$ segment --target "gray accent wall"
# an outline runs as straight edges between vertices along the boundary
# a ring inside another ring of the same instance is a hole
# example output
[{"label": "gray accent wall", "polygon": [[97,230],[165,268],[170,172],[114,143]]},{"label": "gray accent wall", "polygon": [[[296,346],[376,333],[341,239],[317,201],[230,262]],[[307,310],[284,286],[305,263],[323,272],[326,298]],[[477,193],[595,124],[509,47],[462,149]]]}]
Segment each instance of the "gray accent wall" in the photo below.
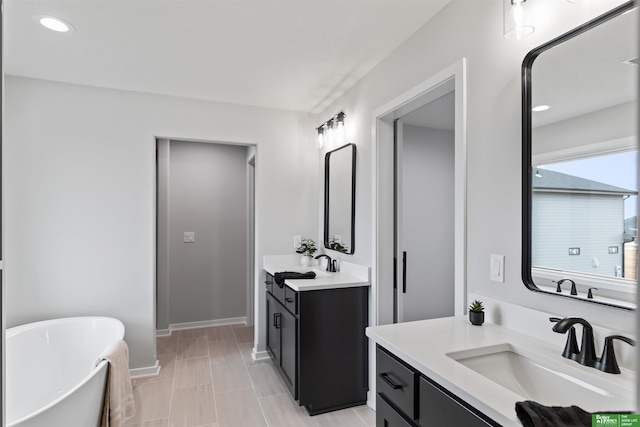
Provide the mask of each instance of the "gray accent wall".
[{"label": "gray accent wall", "polygon": [[455,141],[453,132],[437,130],[414,126],[406,125],[403,128],[402,149],[403,153],[402,176],[402,195],[403,207],[402,212],[403,248],[407,253],[407,292],[403,300],[403,321],[420,320],[454,315],[454,175],[455,171],[454,156]]},{"label": "gray accent wall", "polygon": [[[166,142],[159,140],[158,185],[158,329],[164,329],[173,324],[219,320],[246,316],[248,271],[247,244],[248,209],[247,204],[247,146],[170,140]],[[195,242],[184,243],[184,232],[195,232]]]}]

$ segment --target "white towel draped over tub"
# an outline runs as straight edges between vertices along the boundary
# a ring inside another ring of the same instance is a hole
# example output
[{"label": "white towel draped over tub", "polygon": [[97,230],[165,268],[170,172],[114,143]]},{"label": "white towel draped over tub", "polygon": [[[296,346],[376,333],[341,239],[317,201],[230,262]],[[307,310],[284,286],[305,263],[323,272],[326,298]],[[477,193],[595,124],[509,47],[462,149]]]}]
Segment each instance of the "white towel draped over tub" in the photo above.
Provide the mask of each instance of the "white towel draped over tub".
[{"label": "white towel draped over tub", "polygon": [[97,363],[103,360],[107,360],[109,364],[101,427],[119,427],[123,424],[125,420],[131,417],[135,414],[135,407],[129,371],[129,366],[128,347],[125,341],[119,340],[114,343],[100,358]]}]

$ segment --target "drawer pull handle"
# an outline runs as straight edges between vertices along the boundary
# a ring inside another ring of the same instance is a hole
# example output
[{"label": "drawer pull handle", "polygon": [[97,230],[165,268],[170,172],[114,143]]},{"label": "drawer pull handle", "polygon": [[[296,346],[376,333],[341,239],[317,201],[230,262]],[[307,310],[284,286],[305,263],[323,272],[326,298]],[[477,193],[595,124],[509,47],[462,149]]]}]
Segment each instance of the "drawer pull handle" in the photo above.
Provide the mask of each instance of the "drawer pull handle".
[{"label": "drawer pull handle", "polygon": [[384,381],[394,390],[401,389],[402,387],[402,385],[396,383],[389,378],[388,373],[382,373],[378,375]]},{"label": "drawer pull handle", "polygon": [[294,299],[292,298],[285,298],[285,301],[288,303],[293,303],[294,301]]}]

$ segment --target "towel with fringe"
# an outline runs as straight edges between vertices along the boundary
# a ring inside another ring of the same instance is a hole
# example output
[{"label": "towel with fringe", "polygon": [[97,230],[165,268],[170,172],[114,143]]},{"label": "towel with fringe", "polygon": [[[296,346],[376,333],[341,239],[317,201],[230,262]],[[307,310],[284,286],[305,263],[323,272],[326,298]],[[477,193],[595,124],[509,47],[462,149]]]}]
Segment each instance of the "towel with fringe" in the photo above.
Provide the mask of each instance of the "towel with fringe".
[{"label": "towel with fringe", "polygon": [[121,427],[125,420],[131,417],[135,414],[135,407],[129,370],[129,364],[128,347],[125,341],[118,340],[101,356],[99,360],[108,360],[107,379],[107,383],[102,416],[101,427]]},{"label": "towel with fringe", "polygon": [[[586,411],[575,405],[569,407],[551,406],[545,406],[533,401],[526,401],[522,402],[516,402],[516,412],[519,419],[525,427],[592,427],[592,415],[604,412],[591,413]],[[617,411],[613,412],[606,412],[604,413],[624,414],[628,414],[628,411]]]}]

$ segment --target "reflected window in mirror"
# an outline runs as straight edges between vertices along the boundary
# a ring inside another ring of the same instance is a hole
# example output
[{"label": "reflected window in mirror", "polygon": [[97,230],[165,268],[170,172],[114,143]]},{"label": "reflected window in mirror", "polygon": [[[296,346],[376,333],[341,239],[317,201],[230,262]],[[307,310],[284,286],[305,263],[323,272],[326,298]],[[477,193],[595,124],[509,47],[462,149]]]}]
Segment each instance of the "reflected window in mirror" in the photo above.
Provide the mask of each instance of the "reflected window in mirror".
[{"label": "reflected window in mirror", "polygon": [[[637,234],[638,156],[637,135],[638,49],[637,8],[630,2],[530,52],[523,64],[523,280],[529,289],[626,308],[634,308],[637,283]],[[577,284],[578,295],[570,295],[570,291],[557,283],[569,278]]]},{"label": "reflected window in mirror", "polygon": [[329,152],[325,156],[325,199],[324,222],[324,242],[325,248],[348,254],[353,254],[355,247],[355,182],[356,148],[355,144],[348,144]]}]

